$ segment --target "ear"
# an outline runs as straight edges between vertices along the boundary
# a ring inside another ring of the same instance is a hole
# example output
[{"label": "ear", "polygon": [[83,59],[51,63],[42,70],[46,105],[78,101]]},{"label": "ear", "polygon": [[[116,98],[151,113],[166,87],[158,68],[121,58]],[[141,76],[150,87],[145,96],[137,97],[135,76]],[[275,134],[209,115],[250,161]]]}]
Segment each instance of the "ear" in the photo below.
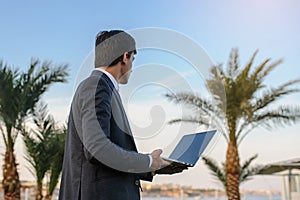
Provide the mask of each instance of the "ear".
[{"label": "ear", "polygon": [[128,62],[129,57],[129,53],[127,52],[125,52],[122,56],[122,62],[120,63],[125,64]]}]

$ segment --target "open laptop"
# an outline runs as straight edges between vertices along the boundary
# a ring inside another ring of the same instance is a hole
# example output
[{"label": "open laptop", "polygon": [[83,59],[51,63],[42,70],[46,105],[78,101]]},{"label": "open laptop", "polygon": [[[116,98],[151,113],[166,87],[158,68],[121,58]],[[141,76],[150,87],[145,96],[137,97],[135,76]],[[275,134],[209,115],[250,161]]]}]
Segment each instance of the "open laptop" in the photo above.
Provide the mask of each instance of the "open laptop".
[{"label": "open laptop", "polygon": [[169,158],[162,158],[165,160],[172,162],[172,166],[177,165],[189,167],[193,167],[196,163],[203,152],[215,134],[217,130],[212,130],[210,131],[202,132],[193,134],[185,135],[183,136],[173,151],[170,155]]}]

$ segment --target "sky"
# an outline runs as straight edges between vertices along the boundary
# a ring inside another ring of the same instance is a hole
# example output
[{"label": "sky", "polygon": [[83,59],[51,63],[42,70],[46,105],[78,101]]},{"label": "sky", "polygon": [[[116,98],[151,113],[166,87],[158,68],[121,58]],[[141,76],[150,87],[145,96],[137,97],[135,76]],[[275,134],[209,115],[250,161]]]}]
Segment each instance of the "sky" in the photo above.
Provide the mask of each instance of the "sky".
[{"label": "sky", "polygon": [[[1,1],[0,24],[0,59],[5,63],[15,68],[26,70],[32,58],[51,61],[56,64],[68,64],[70,75],[67,83],[53,85],[43,97],[55,119],[61,122],[66,122],[72,96],[77,84],[92,71],[92,56],[95,37],[100,30],[120,29],[126,30],[138,38],[137,43],[141,46],[135,60],[131,79],[128,85],[121,87],[121,92],[128,115],[136,137],[138,147],[142,151],[149,152],[155,148],[163,148],[166,155],[182,133],[202,128],[188,125],[167,125],[167,121],[189,112],[185,108],[172,104],[163,97],[166,92],[191,91],[205,96],[209,94],[205,89],[205,78],[209,65],[216,64],[226,65],[231,48],[239,48],[241,66],[246,63],[255,50],[259,49],[255,64],[259,64],[267,58],[274,60],[283,59],[284,63],[277,67],[266,80],[267,85],[274,86],[292,79],[300,78],[299,68],[300,46],[300,2],[296,0],[260,0],[194,1],[167,0],[163,1],[107,1],[103,2],[95,1],[51,1],[45,2],[29,0],[30,1]],[[242,161],[255,154],[259,154],[256,164],[266,164],[295,158],[299,158],[300,148],[298,144],[300,139],[299,131],[300,124],[283,128],[268,130],[261,128],[252,131],[241,144],[239,149]],[[155,177],[154,183],[168,183],[214,188],[221,188],[200,160],[195,167],[179,175]],[[242,185],[242,189],[280,190],[280,176],[259,176]],[[226,143],[222,136],[218,135],[205,154],[221,162],[225,160]],[[16,147],[21,179],[34,179],[26,167],[23,144],[19,137]],[[283,99],[279,104],[299,105],[300,94],[295,94]],[[154,44],[150,49],[143,42],[147,41]],[[4,154],[4,145],[0,144],[0,151]],[[176,52],[176,46],[183,47]],[[201,67],[196,66],[200,59]],[[165,50],[160,44],[165,45]]]}]

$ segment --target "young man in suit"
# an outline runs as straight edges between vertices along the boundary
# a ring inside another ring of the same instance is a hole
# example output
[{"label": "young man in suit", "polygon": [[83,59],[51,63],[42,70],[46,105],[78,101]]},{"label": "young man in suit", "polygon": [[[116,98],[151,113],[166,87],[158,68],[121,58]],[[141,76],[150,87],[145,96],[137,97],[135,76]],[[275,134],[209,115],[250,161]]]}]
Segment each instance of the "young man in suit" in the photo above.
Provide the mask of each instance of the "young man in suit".
[{"label": "young man in suit", "polygon": [[[104,31],[97,35],[95,46],[95,69],[90,76],[81,83],[77,89],[72,102],[68,125],[68,129],[66,139],[64,160],[59,199],[62,200],[140,200],[140,179],[145,180],[152,181],[154,172],[171,164],[160,157],[162,151],[158,149],[149,154],[138,153],[126,115],[118,92],[119,84],[126,84],[130,76],[132,65],[136,51],[135,41],[127,32],[114,30],[112,31]],[[178,173],[186,168],[176,168],[178,169],[164,170],[163,173],[169,174]]]}]

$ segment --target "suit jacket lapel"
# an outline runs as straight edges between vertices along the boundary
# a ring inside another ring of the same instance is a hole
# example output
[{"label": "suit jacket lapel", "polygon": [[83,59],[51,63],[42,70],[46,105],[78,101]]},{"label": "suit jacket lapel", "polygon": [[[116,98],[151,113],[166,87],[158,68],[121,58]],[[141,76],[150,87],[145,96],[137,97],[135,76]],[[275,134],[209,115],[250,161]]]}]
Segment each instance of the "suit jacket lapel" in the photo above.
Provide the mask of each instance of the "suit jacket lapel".
[{"label": "suit jacket lapel", "polygon": [[94,70],[91,75],[101,76],[101,78],[105,78],[108,82],[110,87],[112,90],[113,94],[112,96],[116,98],[118,103],[119,109],[120,107],[122,117],[125,127],[123,127],[127,129],[127,132],[124,134],[128,134],[130,137],[134,146],[134,149],[137,151],[136,145],[133,137],[129,122],[125,111],[123,106],[121,98],[119,93],[114,86],[112,82],[107,75],[100,71]]}]

